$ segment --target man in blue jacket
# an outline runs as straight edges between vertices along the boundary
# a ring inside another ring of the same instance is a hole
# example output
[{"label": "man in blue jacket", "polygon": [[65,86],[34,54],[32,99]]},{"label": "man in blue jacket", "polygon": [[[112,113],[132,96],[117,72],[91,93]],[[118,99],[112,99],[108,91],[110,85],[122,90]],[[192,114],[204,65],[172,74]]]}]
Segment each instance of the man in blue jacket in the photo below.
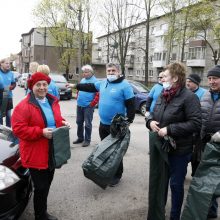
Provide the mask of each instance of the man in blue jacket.
[{"label": "man in blue jacket", "polygon": [[[14,77],[14,75],[12,71],[10,71],[10,63],[8,59],[2,59],[0,62],[1,67],[0,68],[0,110],[0,124],[3,124],[3,120],[4,114],[6,117],[6,126],[11,127],[11,109],[13,109],[12,90],[16,87],[16,83]],[[6,98],[7,100],[6,109],[3,109],[3,98]]]},{"label": "man in blue jacket", "polygon": [[[121,73],[119,64],[109,63],[106,66],[106,75],[107,79],[93,83],[87,84],[83,84],[81,83],[76,85],[76,88],[81,91],[94,92],[99,92],[100,97],[99,100],[99,112],[100,120],[99,133],[101,140],[102,140],[110,134],[110,128],[111,122],[113,118],[116,114],[121,114],[128,117],[128,121],[131,123],[133,122],[135,115],[135,99],[132,87],[131,86]],[[122,176],[123,170],[123,160],[121,162],[118,169],[110,185],[110,186],[114,186],[118,184]]]},{"label": "man in blue jacket", "polygon": [[[73,144],[83,143],[81,147],[86,147],[90,145],[92,129],[92,122],[93,118],[94,108],[98,101],[98,96],[99,96],[98,92],[96,92],[90,93],[92,92],[79,91],[77,95],[77,115],[76,119],[77,127],[77,140],[74,141]],[[93,83],[97,81],[96,77],[94,75],[93,69],[90,65],[86,65],[82,67],[83,74],[83,78],[80,82],[80,84]],[[85,124],[85,133],[84,130],[84,122]]]}]

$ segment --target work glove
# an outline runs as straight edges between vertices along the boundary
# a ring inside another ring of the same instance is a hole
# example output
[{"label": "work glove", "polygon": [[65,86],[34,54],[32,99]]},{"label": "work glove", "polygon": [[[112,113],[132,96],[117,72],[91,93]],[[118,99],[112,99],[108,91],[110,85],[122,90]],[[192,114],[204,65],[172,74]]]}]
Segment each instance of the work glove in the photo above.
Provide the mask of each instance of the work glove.
[{"label": "work glove", "polygon": [[211,137],[211,142],[220,143],[220,132],[219,131],[217,132],[213,135]]},{"label": "work glove", "polygon": [[175,140],[171,137],[167,135],[165,136],[164,137],[164,142],[162,146],[162,150],[168,153],[169,152],[172,150],[175,150],[176,148],[176,144]]}]

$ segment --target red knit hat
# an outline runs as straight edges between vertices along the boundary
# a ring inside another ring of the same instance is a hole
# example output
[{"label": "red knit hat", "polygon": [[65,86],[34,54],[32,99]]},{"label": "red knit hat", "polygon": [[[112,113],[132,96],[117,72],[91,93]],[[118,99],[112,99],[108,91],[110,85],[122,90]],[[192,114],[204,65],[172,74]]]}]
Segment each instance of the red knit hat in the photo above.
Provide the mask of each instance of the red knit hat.
[{"label": "red knit hat", "polygon": [[33,74],[30,78],[27,83],[28,83],[28,87],[31,91],[33,87],[38,81],[46,81],[48,84],[49,86],[51,79],[51,78],[46,75],[45,74],[40,72],[37,72]]}]

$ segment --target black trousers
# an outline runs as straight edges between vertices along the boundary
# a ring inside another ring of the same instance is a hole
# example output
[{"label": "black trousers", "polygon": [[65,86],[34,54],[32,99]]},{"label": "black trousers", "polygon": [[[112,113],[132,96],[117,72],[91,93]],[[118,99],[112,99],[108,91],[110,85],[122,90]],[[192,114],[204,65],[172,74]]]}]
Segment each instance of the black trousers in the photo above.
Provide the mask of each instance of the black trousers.
[{"label": "black trousers", "polygon": [[[110,125],[107,125],[100,123],[99,130],[99,135],[101,139],[102,140],[110,134]],[[122,176],[123,170],[123,160],[122,160],[117,171],[115,175],[115,178],[119,178],[119,180]]]},{"label": "black trousers", "polygon": [[45,169],[47,170],[42,170],[30,168],[30,173],[31,177],[34,187],[34,196],[33,200],[34,202],[35,220],[45,220],[47,219],[46,215],[47,209],[47,199],[49,191],[54,175],[54,168],[53,170]]}]

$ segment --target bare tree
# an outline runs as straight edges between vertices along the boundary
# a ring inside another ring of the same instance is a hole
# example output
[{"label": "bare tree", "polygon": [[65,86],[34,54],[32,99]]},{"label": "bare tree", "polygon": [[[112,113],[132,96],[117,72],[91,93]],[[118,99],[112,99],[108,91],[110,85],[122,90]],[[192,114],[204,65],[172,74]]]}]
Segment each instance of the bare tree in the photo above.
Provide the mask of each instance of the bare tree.
[{"label": "bare tree", "polygon": [[[140,21],[141,17],[141,11],[134,6],[135,4],[138,5],[142,0],[107,0],[104,7],[106,11],[102,11],[102,16],[108,23],[102,25],[109,25],[109,30],[108,28],[110,38],[107,38],[109,50],[108,48],[108,54],[110,57],[112,53],[109,51],[113,50],[121,67],[122,73],[125,74],[125,66],[130,39],[130,38],[136,28],[136,24]],[[112,50],[111,48],[112,45]]]}]

